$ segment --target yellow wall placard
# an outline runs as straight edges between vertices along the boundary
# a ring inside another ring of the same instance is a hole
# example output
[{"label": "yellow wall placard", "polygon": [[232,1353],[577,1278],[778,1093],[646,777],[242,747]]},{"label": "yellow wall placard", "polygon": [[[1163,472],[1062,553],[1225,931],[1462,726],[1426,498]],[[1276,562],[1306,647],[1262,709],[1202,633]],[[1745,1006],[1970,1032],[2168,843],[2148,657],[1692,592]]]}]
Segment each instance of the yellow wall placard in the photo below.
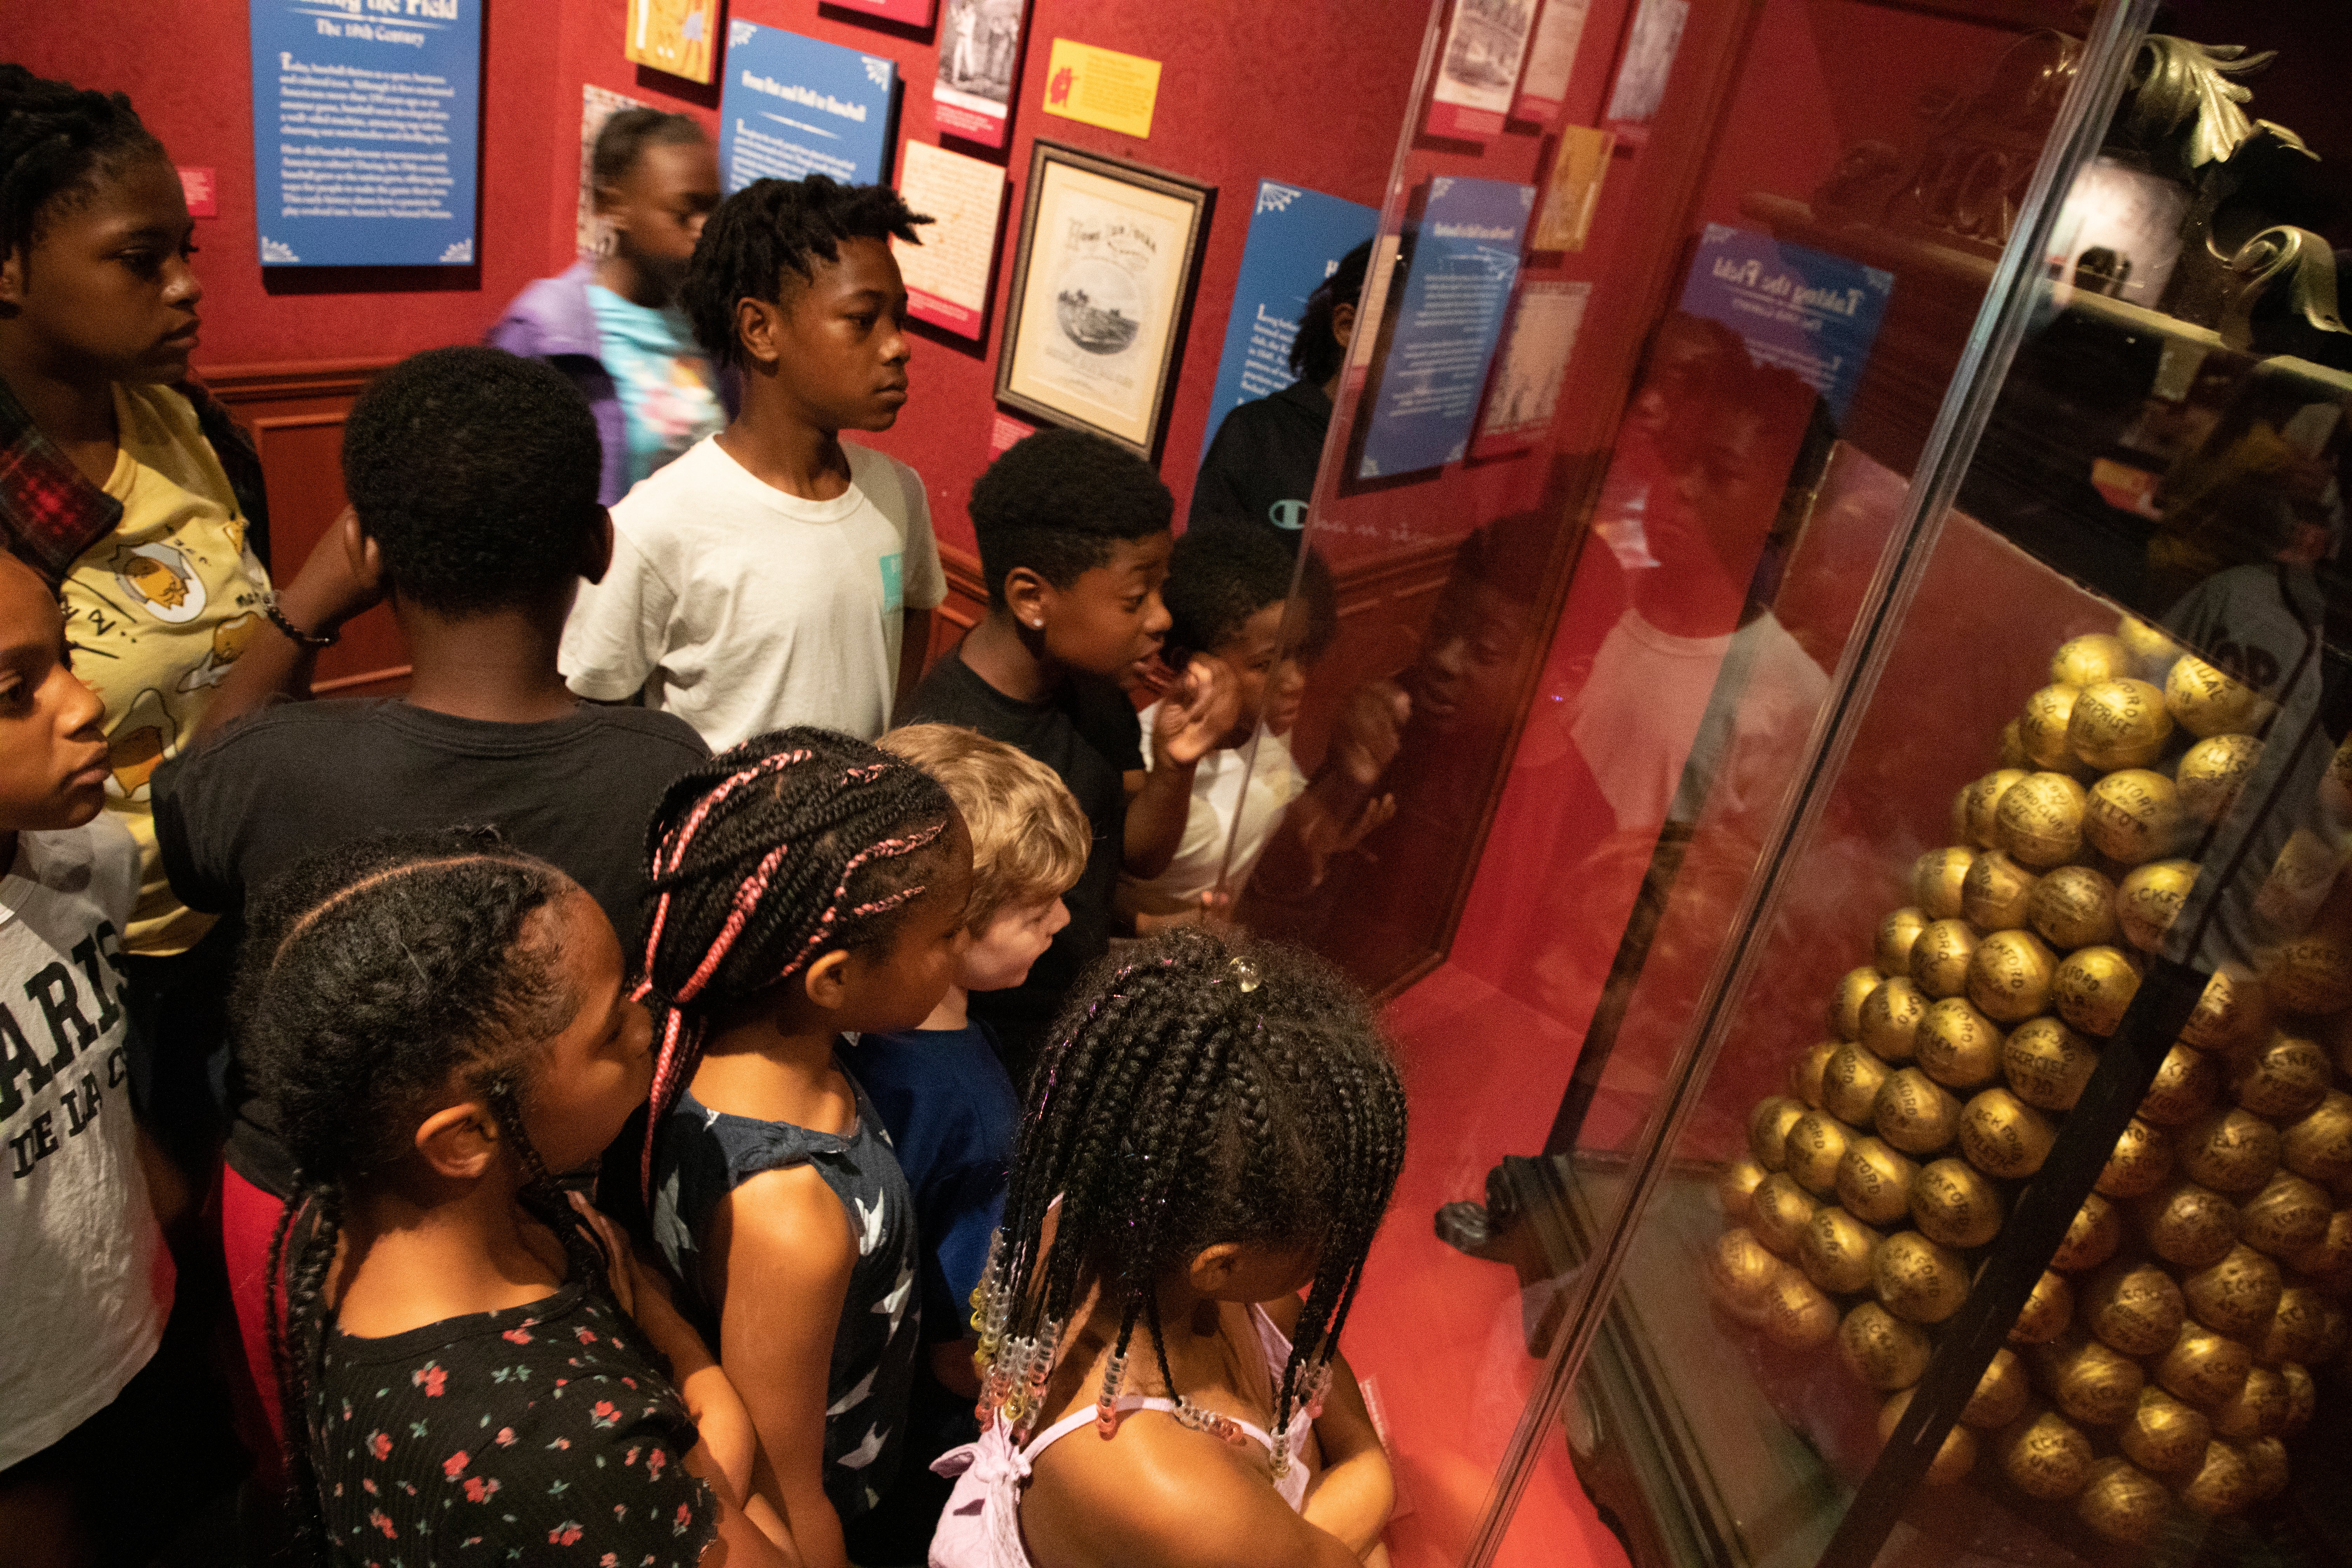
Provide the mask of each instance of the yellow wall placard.
[{"label": "yellow wall placard", "polygon": [[1043,107],[1047,112],[1141,138],[1149,137],[1162,62],[1056,37],[1052,41]]}]

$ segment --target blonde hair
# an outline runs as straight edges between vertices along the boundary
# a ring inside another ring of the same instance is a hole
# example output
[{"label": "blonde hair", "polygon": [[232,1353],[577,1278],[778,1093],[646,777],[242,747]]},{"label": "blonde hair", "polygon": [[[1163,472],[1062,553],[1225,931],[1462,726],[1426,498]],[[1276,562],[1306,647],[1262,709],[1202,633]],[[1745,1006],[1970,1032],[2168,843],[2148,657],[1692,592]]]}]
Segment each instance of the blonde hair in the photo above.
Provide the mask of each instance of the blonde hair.
[{"label": "blonde hair", "polygon": [[1069,891],[1085,871],[1091,846],[1092,828],[1074,796],[1052,769],[1014,747],[960,726],[926,722],[895,729],[880,738],[877,745],[928,773],[947,791],[965,820],[972,844],[973,879],[966,925],[977,935],[1005,909],[1042,903]]}]

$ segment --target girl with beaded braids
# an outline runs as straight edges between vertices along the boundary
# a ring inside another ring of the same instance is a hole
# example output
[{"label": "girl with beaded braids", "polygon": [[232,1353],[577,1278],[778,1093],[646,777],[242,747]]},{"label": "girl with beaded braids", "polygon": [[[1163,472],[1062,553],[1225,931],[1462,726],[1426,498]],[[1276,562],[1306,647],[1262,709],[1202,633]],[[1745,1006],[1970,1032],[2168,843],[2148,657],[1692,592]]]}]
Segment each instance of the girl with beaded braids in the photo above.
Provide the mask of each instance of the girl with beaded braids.
[{"label": "girl with beaded braids", "polygon": [[982,1438],[934,1467],[960,1478],[932,1544],[932,1568],[1040,1568],[1348,1564],[1385,1560],[1380,1539],[1394,1493],[1389,1465],[1337,1342],[1403,1159],[1406,1106],[1397,1072],[1365,999],[1327,965],[1296,950],[1223,939],[1196,927],[1171,931],[1097,964],[1074,994],[1034,1076],[996,1247],[973,1304],[982,1373]]},{"label": "girl with beaded braids", "polygon": [[626,990],[619,941],[595,901],[562,873],[479,830],[379,837],[316,854],[287,870],[250,909],[234,1006],[250,1060],[275,1102],[299,1174],[268,1260],[284,1299],[269,1304],[270,1334],[285,1417],[289,1515],[304,1561],[345,1563],[378,1556],[447,1563],[537,1559],[552,1543],[633,1564],[783,1563],[772,1505],[744,1510],[757,1447],[745,1412],[700,1341],[669,1303],[666,1286],[584,1203],[566,1202],[548,1174],[592,1162],[645,1097],[651,1075],[648,1017]]},{"label": "girl with beaded braids", "polygon": [[716,1346],[757,1427],[801,1559],[812,1568],[846,1568],[859,1521],[894,1479],[919,1344],[919,1247],[909,1191],[843,1037],[914,1028],[943,998],[969,935],[964,917],[971,883],[971,836],[945,791],[925,773],[864,741],[808,727],[753,738],[674,783],[651,823],[642,991],[655,1005],[657,1045],[646,1160],[628,1175],[646,1184],[650,1233],[681,1284],[681,1306]]}]

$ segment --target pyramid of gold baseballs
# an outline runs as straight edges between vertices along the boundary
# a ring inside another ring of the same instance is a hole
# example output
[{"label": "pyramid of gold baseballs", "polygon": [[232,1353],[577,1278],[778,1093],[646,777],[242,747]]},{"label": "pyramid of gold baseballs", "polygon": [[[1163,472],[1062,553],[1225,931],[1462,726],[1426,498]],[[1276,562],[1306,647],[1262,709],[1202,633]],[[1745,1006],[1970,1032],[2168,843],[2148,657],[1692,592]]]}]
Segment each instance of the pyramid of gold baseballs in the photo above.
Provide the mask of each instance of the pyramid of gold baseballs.
[{"label": "pyramid of gold baseballs", "polygon": [[[1790,1064],[1787,1089],[1753,1108],[1748,1154],[1722,1170],[1718,1194],[1728,1226],[1707,1266],[1713,1295],[1730,1316],[1790,1348],[1834,1344],[1844,1367],[1885,1400],[1879,1432],[1890,1434],[2017,1192],[2048,1155],[2198,871],[2183,858],[2226,810],[2260,754],[2270,702],[2129,616],[2116,633],[2071,639],[2000,740],[2000,766],[1958,792],[1949,845],[1916,861],[1908,902],[1878,923],[1870,962],[1843,975],[1826,1009],[1830,1036]],[[2251,971],[2217,973],[2023,1311],[1928,1470],[1931,1484],[1955,1482],[1982,1459],[2032,1498],[2068,1500],[2105,1537],[2143,1542],[2176,1502],[2211,1517],[2238,1511],[2285,1487],[2288,1438],[2314,1416],[2313,1366],[2346,1354],[2352,1320],[2352,918],[2336,889],[2352,815],[2352,742],[2323,786],[2333,835],[2298,829],[2271,870],[2255,906],[2272,941]]]}]

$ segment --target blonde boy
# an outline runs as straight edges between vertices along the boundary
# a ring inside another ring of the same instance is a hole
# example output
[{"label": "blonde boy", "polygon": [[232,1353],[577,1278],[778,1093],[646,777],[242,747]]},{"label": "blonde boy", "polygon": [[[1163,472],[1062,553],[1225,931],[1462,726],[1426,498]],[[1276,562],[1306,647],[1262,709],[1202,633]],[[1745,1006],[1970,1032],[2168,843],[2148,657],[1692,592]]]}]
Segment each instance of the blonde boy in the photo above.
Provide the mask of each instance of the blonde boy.
[{"label": "blonde boy", "polygon": [[[962,814],[973,845],[973,884],[967,919],[969,942],[948,994],[919,1029],[863,1037],[852,1060],[855,1073],[884,1121],[913,1194],[923,1240],[923,1316],[932,1376],[917,1380],[908,1448],[893,1493],[868,1516],[919,1519],[925,1537],[950,1488],[928,1470],[929,1458],[975,1436],[971,1409],[978,1390],[963,1325],[1002,1208],[1009,1155],[1022,1105],[992,1032],[967,1011],[970,993],[1018,986],[1069,917],[1061,899],[1086,870],[1092,831],[1076,799],[1050,767],[1010,745],[958,726],[927,723],[903,727],[883,735],[878,744],[929,773],[943,785]],[[905,1542],[866,1542],[868,1559]]]}]

